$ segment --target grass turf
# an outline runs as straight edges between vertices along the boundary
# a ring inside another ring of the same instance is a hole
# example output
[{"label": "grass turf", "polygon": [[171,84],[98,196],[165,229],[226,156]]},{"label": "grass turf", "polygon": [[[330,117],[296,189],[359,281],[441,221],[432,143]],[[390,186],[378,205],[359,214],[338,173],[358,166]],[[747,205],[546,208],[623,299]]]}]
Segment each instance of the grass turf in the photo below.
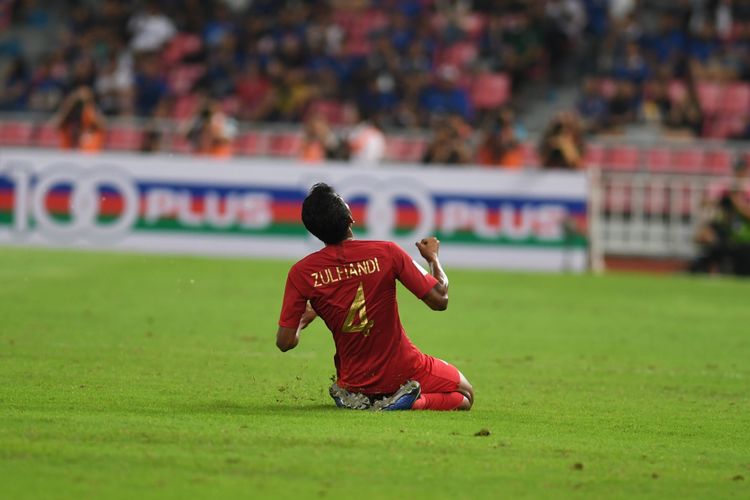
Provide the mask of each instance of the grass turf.
[{"label": "grass turf", "polygon": [[[749,283],[727,280],[626,276],[549,276],[449,270],[452,304],[446,313],[434,313],[400,289],[401,319],[414,342],[426,352],[455,363],[476,387],[477,403],[470,413],[407,412],[380,414],[336,410],[327,395],[334,346],[320,321],[304,332],[299,348],[284,355],[274,349],[274,332],[288,263],[3,249],[0,253],[0,476],[4,498],[239,497],[562,497],[738,497],[750,495],[750,331]],[[474,436],[480,429],[489,429],[490,436]]]}]

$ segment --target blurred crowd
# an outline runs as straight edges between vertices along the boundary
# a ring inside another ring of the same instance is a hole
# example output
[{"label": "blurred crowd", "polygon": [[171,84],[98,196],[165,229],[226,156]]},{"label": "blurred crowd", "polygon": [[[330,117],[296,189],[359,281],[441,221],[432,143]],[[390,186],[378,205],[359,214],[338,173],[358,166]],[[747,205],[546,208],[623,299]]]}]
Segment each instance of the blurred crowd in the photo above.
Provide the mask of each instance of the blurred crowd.
[{"label": "blurred crowd", "polygon": [[[546,86],[550,100],[559,86],[580,84],[581,94],[575,110],[558,114],[547,127],[538,148],[543,165],[578,168],[582,165],[583,139],[587,134],[615,133],[634,123],[656,123],[676,135],[697,136],[706,131],[706,114],[698,95],[698,83],[750,81],[750,0],[166,0],[160,1],[10,0],[3,3],[0,22],[8,26],[40,23],[60,32],[55,44],[37,59],[8,49],[0,82],[0,111],[53,113],[70,130],[99,129],[106,117],[177,118],[196,149],[224,155],[239,121],[306,124],[305,158],[377,157],[383,129],[431,130],[434,137],[423,161],[454,164],[476,162],[513,168],[522,162],[519,146],[527,133],[515,115],[521,104],[515,99],[529,83]],[[468,87],[479,72],[509,75],[513,97],[508,105],[478,109]],[[44,17],[46,4],[64,4],[62,20]],[[342,140],[325,128],[342,126],[355,131]],[[736,130],[736,137],[750,137],[750,125]],[[71,125],[77,117],[86,117],[80,125]]]}]

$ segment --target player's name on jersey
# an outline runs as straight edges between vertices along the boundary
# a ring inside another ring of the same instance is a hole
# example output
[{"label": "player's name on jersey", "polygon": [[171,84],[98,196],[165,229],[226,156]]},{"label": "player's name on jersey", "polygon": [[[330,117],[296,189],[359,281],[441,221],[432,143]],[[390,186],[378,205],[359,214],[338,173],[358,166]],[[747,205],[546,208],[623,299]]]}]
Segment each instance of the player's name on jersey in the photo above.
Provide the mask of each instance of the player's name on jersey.
[{"label": "player's name on jersey", "polygon": [[334,267],[326,268],[318,272],[310,273],[313,280],[313,286],[318,287],[338,282],[343,280],[347,280],[353,277],[359,277],[375,273],[380,271],[378,257],[373,258]]}]

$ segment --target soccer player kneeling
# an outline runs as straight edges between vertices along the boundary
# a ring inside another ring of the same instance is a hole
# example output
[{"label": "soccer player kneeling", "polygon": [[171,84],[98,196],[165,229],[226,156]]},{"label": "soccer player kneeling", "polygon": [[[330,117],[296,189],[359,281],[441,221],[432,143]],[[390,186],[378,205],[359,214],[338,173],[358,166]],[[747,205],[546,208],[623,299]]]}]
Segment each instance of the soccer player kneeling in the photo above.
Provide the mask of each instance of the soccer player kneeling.
[{"label": "soccer player kneeling", "polygon": [[473,403],[473,389],[465,377],[453,366],[439,359],[424,354],[414,346],[407,336],[400,321],[396,297],[396,279],[433,310],[444,311],[448,304],[448,279],[438,259],[439,241],[432,236],[415,244],[429,265],[429,273],[396,244],[384,241],[357,241],[353,239],[351,210],[341,197],[328,185],[321,183],[314,185],[302,205],[302,219],[306,229],[326,244],[324,248],[307,256],[292,266],[287,278],[276,343],[281,352],[297,347],[300,331],[319,315],[332,333],[336,348],[334,359],[338,378],[329,391],[338,407],[379,410],[469,410]]}]

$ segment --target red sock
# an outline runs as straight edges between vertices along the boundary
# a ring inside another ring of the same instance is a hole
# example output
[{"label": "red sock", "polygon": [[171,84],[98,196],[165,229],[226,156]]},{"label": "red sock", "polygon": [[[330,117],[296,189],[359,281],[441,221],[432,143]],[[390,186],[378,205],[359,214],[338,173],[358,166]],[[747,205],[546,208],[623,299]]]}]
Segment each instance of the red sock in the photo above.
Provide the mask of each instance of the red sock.
[{"label": "red sock", "polygon": [[412,410],[424,410],[447,411],[456,409],[464,402],[464,395],[458,392],[451,392],[449,393],[433,393],[421,394],[419,398],[415,401],[412,407]]}]

